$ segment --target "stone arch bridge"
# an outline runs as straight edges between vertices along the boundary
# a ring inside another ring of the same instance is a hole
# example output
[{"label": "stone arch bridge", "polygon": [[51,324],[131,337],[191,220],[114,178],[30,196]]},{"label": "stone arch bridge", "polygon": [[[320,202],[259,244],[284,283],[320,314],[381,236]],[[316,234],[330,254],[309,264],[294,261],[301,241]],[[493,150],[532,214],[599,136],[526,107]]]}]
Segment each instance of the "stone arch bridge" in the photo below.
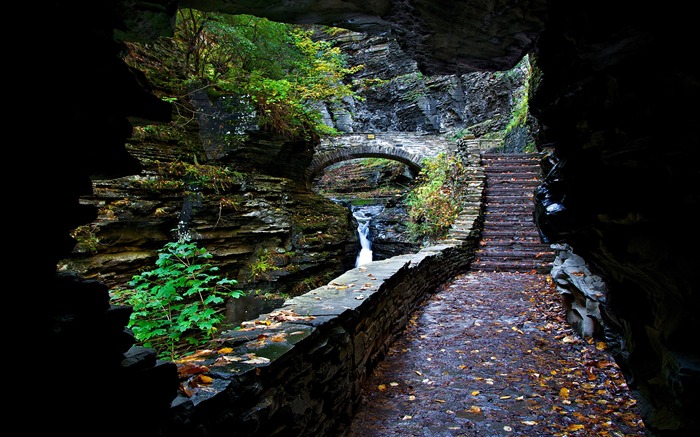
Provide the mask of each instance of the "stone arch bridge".
[{"label": "stone arch bridge", "polygon": [[[383,133],[353,133],[324,139],[316,149],[310,165],[306,170],[305,179],[307,187],[311,185],[313,179],[321,173],[326,167],[339,162],[352,159],[367,157],[383,158],[398,161],[407,165],[410,170],[416,176],[422,167],[424,159],[434,157],[443,152],[454,151],[457,142],[450,140],[446,134],[429,134],[413,132],[385,132]],[[480,149],[495,147],[500,144],[499,140],[467,139],[468,146]]]},{"label": "stone arch bridge", "polygon": [[384,158],[398,161],[407,165],[413,174],[417,175],[422,167],[422,163],[425,158],[437,156],[441,152],[447,151],[452,145],[444,135],[425,134],[410,132],[394,132],[392,133],[355,133],[324,139],[315,151],[311,164],[306,171],[305,178],[307,186],[327,167],[336,163],[347,160],[366,157]]}]

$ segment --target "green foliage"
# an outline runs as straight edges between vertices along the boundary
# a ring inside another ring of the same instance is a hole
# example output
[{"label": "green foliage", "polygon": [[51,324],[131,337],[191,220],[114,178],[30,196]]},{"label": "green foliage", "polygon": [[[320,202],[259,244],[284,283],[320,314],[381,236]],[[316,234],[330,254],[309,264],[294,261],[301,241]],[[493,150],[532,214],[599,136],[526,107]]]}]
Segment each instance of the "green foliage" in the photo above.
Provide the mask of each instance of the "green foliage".
[{"label": "green foliage", "polygon": [[413,238],[437,240],[445,236],[461,210],[462,200],[466,186],[466,168],[458,157],[442,153],[434,158],[424,160],[422,169],[413,186],[406,196],[406,202],[409,219],[407,226],[409,232]]},{"label": "green foliage", "polygon": [[329,41],[312,39],[313,29],[297,25],[279,23],[248,15],[232,15],[208,13],[190,9],[181,9],[178,14],[175,38],[184,58],[184,68],[194,84],[200,84],[218,89],[221,94],[229,93],[248,97],[257,110],[259,123],[262,128],[279,134],[290,139],[310,139],[323,134],[337,133],[323,123],[320,112],[314,108],[314,102],[333,102],[354,94],[352,88],[344,82],[346,76],[357,71],[363,67],[347,67],[345,58],[339,48],[334,48]]},{"label": "green foliage", "polygon": [[143,189],[154,191],[200,189],[206,189],[219,194],[228,192],[232,186],[244,180],[245,174],[218,165],[198,164],[195,158],[195,163],[189,163],[182,161],[176,161],[163,163],[157,162],[158,177],[151,179],[134,179],[133,184]]},{"label": "green foliage", "polygon": [[79,252],[97,253],[99,246],[99,240],[96,235],[96,225],[81,225],[72,231],[71,235],[76,241],[76,250]]},{"label": "green foliage", "polygon": [[473,133],[471,132],[471,128],[469,127],[464,127],[466,128],[462,128],[458,129],[451,134],[448,138],[451,142],[456,142],[464,138],[473,138],[475,137]]},{"label": "green foliage", "polygon": [[263,279],[269,279],[269,272],[277,269],[273,264],[273,258],[270,253],[268,249],[262,249],[257,252],[255,258],[251,263],[250,266],[251,271],[250,275],[251,279],[258,280]]},{"label": "green foliage", "polygon": [[235,279],[220,278],[216,273],[219,269],[206,261],[214,257],[204,248],[199,248],[194,242],[178,241],[168,243],[160,250],[155,269],[134,276],[128,284],[132,289],[113,292],[116,300],[133,307],[128,327],[132,330],[137,340],[145,346],[155,348],[161,358],[176,359],[183,346],[198,347],[212,337],[223,318],[221,311],[227,297],[237,298],[244,294],[241,290],[232,290],[229,286],[238,283]]},{"label": "green foliage", "polygon": [[[531,72],[531,68],[527,63],[529,71],[525,79],[523,89],[520,94],[515,96],[515,100],[508,125],[506,126],[505,133],[506,135],[512,130],[518,127],[522,127],[526,126],[529,109],[529,98],[528,100]],[[517,67],[509,71],[516,72]],[[523,62],[527,62],[526,58]]]},{"label": "green foliage", "polygon": [[171,176],[180,177],[187,181],[188,185],[192,187],[209,189],[219,194],[227,191],[235,184],[240,182],[245,178],[242,173],[230,170],[228,167],[223,167],[216,165],[212,165],[193,163],[189,163],[181,161],[172,162],[164,164],[166,173]]}]

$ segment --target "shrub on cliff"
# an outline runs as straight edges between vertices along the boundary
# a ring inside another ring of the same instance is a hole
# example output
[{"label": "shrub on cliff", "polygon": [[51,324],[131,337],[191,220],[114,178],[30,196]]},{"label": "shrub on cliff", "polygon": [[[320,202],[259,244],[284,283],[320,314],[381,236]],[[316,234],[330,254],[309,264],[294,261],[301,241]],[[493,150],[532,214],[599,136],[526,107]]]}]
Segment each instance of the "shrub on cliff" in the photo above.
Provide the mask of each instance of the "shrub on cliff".
[{"label": "shrub on cliff", "polygon": [[128,327],[132,330],[137,340],[145,347],[151,347],[157,350],[159,357],[174,359],[187,347],[196,347],[211,339],[223,319],[222,311],[227,297],[237,298],[244,294],[241,290],[233,290],[228,286],[236,284],[236,280],[221,278],[215,274],[219,269],[207,262],[213,256],[204,248],[199,248],[194,242],[179,241],[168,243],[160,250],[155,269],[134,276],[129,283],[132,289],[113,292],[117,301],[134,307]]}]

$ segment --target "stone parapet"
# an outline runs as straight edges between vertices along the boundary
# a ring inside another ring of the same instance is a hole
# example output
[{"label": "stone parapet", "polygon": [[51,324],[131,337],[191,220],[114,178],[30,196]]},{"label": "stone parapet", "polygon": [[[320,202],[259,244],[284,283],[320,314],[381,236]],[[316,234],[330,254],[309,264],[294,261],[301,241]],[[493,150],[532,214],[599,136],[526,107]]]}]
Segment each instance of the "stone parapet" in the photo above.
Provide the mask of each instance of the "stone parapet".
[{"label": "stone parapet", "polygon": [[242,324],[242,329],[222,333],[217,340],[217,348],[200,352],[180,365],[180,373],[191,375],[173,403],[170,416],[161,426],[161,435],[198,435],[293,436],[334,435],[348,425],[359,402],[361,383],[388,352],[390,346],[404,329],[414,311],[442,284],[451,278],[468,270],[479,243],[483,218],[480,204],[472,201],[483,197],[484,175],[478,159],[468,160],[473,179],[464,209],[447,238],[438,244],[423,248],[418,253],[402,255],[364,265],[348,271],[321,287],[286,301],[282,307]]}]

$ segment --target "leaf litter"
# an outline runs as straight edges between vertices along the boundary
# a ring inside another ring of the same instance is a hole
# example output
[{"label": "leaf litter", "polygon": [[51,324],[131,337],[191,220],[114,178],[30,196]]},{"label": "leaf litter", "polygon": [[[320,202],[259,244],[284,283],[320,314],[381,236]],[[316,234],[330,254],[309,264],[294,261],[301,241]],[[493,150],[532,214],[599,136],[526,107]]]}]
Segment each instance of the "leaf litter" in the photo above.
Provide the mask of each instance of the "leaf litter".
[{"label": "leaf litter", "polygon": [[619,368],[601,339],[580,339],[567,323],[559,296],[548,275],[530,273],[472,272],[455,278],[432,295],[412,317],[400,337],[362,385],[362,402],[344,435],[348,437],[400,436],[577,436],[626,437],[646,435],[636,403]]}]

